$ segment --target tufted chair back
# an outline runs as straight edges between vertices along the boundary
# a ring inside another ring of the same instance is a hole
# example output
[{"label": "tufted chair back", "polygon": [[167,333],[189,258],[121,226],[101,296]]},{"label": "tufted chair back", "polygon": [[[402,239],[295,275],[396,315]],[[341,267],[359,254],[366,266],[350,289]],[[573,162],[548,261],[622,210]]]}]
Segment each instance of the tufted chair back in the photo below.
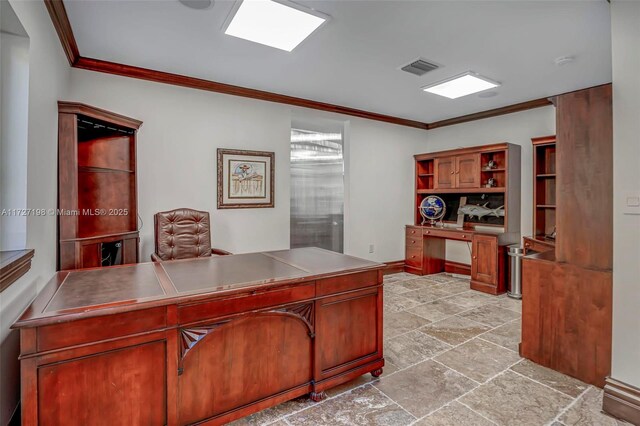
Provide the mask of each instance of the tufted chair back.
[{"label": "tufted chair back", "polygon": [[155,255],[162,260],[182,259],[212,256],[209,212],[184,208],[157,213],[154,217],[155,229]]}]

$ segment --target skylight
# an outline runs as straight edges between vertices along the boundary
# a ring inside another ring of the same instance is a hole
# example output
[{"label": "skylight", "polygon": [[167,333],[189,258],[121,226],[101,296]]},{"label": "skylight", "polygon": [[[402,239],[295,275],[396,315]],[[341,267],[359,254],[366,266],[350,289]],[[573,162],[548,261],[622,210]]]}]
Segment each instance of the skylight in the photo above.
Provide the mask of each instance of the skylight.
[{"label": "skylight", "polygon": [[500,84],[472,72],[468,72],[463,74],[422,88],[424,91],[449,98],[454,99],[500,86]]},{"label": "skylight", "polygon": [[289,2],[269,0],[242,0],[226,30],[225,34],[251,41],[290,52],[326,21],[327,18],[316,12],[304,9],[300,6]]}]

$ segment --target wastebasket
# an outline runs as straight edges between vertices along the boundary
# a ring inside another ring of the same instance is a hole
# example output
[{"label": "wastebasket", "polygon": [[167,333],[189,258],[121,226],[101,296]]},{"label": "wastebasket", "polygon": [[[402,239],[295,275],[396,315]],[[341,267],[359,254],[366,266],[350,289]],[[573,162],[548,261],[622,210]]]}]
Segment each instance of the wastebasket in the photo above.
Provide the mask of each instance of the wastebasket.
[{"label": "wastebasket", "polygon": [[509,265],[510,287],[508,292],[508,296],[515,299],[522,299],[521,274],[521,260],[524,254],[523,250],[519,244],[516,244],[508,246],[508,254],[510,259]]}]

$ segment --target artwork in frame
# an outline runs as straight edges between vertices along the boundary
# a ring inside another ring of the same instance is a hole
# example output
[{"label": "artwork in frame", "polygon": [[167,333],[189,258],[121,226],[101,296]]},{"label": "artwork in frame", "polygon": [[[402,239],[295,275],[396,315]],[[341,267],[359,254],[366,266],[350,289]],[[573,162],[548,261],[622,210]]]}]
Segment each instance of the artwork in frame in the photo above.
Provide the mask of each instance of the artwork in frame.
[{"label": "artwork in frame", "polygon": [[246,208],[263,208],[274,207],[274,176],[275,170],[274,152],[269,152],[227,149],[218,148],[217,153],[217,203],[218,209]]}]

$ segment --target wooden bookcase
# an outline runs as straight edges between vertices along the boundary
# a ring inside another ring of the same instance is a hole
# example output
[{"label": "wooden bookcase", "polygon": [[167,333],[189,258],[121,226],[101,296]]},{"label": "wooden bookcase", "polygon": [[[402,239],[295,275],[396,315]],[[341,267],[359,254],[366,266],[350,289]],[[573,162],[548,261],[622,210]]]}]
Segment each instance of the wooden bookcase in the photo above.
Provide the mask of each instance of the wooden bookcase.
[{"label": "wooden bookcase", "polygon": [[[504,205],[505,209],[504,219],[488,218],[476,221],[465,221],[465,226],[472,227],[479,225],[495,226],[505,228],[505,232],[520,232],[520,147],[512,144],[502,143],[475,147],[415,155],[415,184],[414,225],[422,225],[422,218],[419,212],[419,205],[425,197],[432,194],[440,195],[447,205],[448,214],[443,222],[454,223],[460,197],[466,195],[474,199],[468,199],[468,203],[481,203],[488,202],[490,207],[494,208]],[[509,221],[509,216],[515,219]],[[493,185],[489,184],[492,179]]]},{"label": "wooden bookcase", "polygon": [[534,210],[533,215],[533,221],[534,239],[543,240],[549,243],[553,243],[554,239],[549,237],[555,232],[556,226],[556,136],[550,136],[540,137],[532,139],[533,149],[533,198],[534,196],[533,205]]},{"label": "wooden bookcase", "polygon": [[137,192],[136,187],[136,134],[141,122],[118,114],[81,104],[69,102],[59,102],[58,201],[58,269],[63,270],[107,266],[118,264],[137,263],[138,259]]}]

